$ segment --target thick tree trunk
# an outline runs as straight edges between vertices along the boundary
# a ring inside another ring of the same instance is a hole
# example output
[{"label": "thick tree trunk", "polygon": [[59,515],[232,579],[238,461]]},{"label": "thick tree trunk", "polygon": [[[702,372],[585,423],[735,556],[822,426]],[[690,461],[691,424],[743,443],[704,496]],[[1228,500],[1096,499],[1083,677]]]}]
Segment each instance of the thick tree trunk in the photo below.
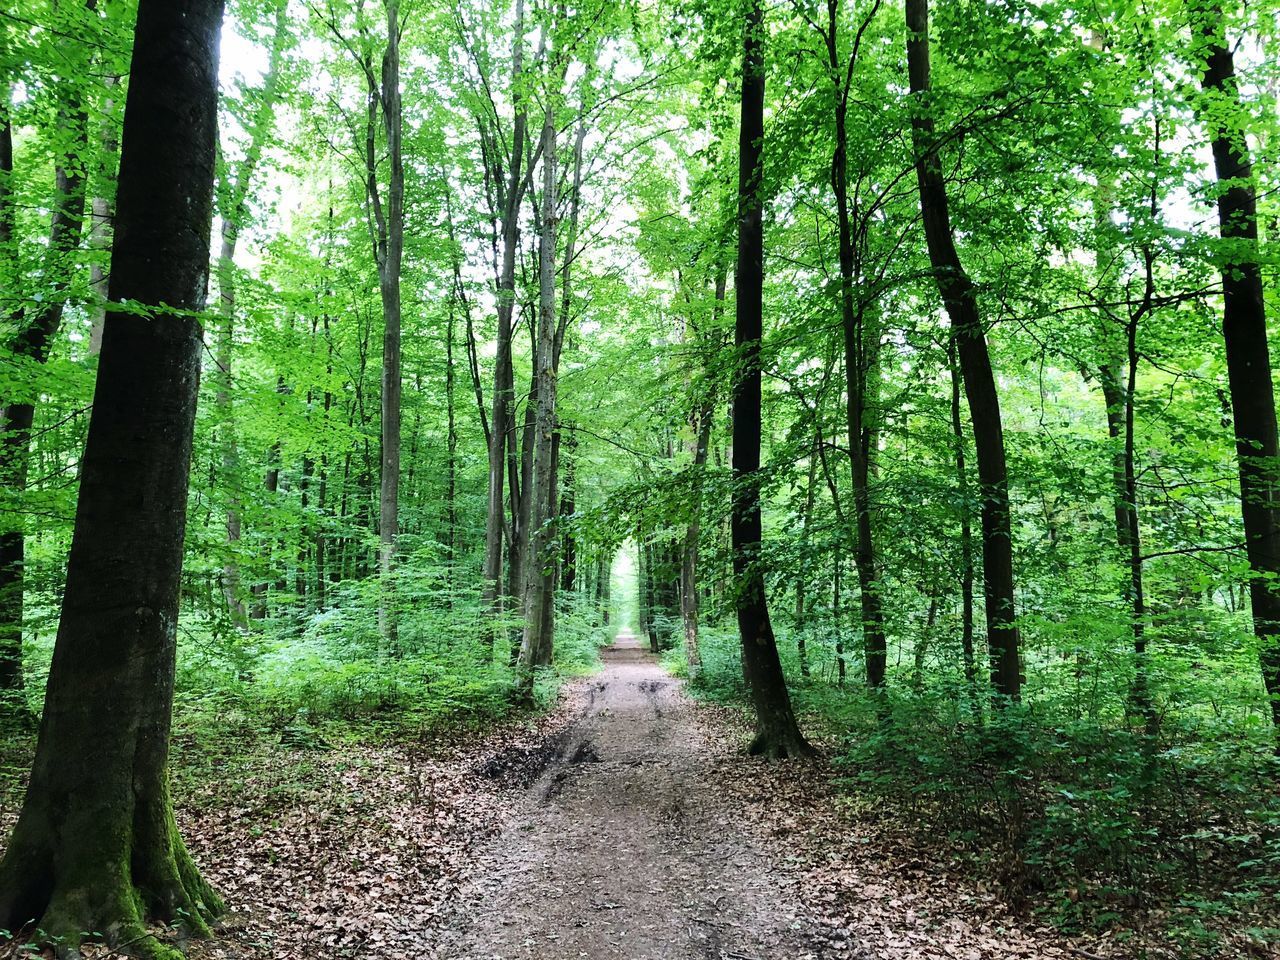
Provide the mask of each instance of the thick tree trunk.
[{"label": "thick tree trunk", "polygon": [[[88,146],[87,124],[79,93],[68,87],[57,121],[60,133],[67,137],[68,151],[60,157],[56,170],[47,252],[42,273],[48,288],[39,291],[38,309],[21,308],[13,319],[16,332],[7,347],[13,355],[40,365],[48,361],[51,347],[62,321],[64,301],[74,270],[72,259],[81,242],[85,204],[84,156]],[[22,655],[25,579],[25,531],[20,517],[13,529],[0,533],[0,697],[17,698],[23,686]],[[36,392],[32,390],[27,396],[10,399],[0,410],[0,483],[11,492],[22,492],[26,487]],[[12,174],[12,133],[6,112],[4,132],[0,141],[0,175],[7,183]],[[12,242],[12,209],[3,213],[6,247]],[[6,196],[0,200],[7,208],[11,202]]]},{"label": "thick tree trunk", "polygon": [[1019,699],[1021,686],[1019,639],[1016,625],[1012,537],[1006,462],[999,398],[975,290],[959,258],[952,231],[945,183],[934,139],[934,123],[929,113],[930,77],[928,22],[928,0],[906,0],[907,44],[910,90],[917,105],[912,125],[921,208],[928,249],[938,288],[952,322],[974,436],[982,504],[984,590],[994,692],[1013,701]]},{"label": "thick tree trunk", "polygon": [[733,463],[734,489],[731,524],[734,574],[737,581],[737,614],[745,673],[755,709],[758,729],[749,751],[775,758],[811,755],[813,751],[796,724],[769,616],[761,561],[762,521],[760,498],[761,414],[762,380],[760,354],[763,329],[763,289],[762,144],[764,133],[765,68],[763,55],[765,39],[763,0],[749,0],[745,28],[739,156],[737,291],[735,338],[738,363],[733,386]]},{"label": "thick tree trunk", "polygon": [[1242,110],[1232,51],[1223,33],[1224,14],[1220,2],[1197,3],[1194,29],[1204,43],[1203,87],[1216,101],[1201,111],[1209,132],[1220,193],[1217,201],[1223,249],[1223,330],[1239,469],[1242,513],[1248,559],[1251,567],[1250,602],[1263,673],[1274,723],[1280,728],[1280,592],[1274,585],[1280,577],[1280,510],[1277,506],[1277,468],[1280,452],[1259,255],[1256,189],[1248,146],[1236,121]]},{"label": "thick tree trunk", "polygon": [[[183,922],[201,934],[220,902],[199,876],[177,832],[170,800],[167,767],[186,500],[203,336],[197,318],[159,311],[154,318],[113,311],[106,322],[63,604],[34,766],[21,814],[0,869],[0,926],[15,931],[33,924],[68,950],[92,930],[140,954],[167,955],[145,932],[146,921]],[[110,291],[112,303],[131,301],[190,312],[203,308],[208,274],[216,132],[217,55],[222,0],[140,0],[126,113]]]}]

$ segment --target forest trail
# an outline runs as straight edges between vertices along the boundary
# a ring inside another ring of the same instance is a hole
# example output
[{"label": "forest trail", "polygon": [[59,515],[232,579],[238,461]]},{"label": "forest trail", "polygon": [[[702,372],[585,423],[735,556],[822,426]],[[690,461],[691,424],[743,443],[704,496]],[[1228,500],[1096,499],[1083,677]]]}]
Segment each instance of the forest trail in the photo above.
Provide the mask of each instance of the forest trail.
[{"label": "forest trail", "polygon": [[762,849],[750,839],[725,794],[715,789],[713,765],[691,700],[634,635],[625,631],[603,653],[604,671],[582,682],[572,694],[582,698],[581,712],[557,746],[557,757],[532,787],[511,824],[482,853],[473,882],[461,892],[460,906],[440,953],[455,960],[569,960],[607,958],[634,960],[801,960],[821,956],[817,937],[785,878]]}]

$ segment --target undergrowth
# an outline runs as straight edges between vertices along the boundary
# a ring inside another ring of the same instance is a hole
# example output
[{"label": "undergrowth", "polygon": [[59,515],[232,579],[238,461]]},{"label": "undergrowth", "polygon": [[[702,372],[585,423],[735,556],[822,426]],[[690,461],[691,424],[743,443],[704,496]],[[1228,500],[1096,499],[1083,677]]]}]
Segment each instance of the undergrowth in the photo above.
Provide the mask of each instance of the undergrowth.
[{"label": "undergrowth", "polygon": [[[806,677],[790,636],[779,639],[796,709],[831,754],[839,788],[858,817],[896,831],[906,827],[934,844],[942,837],[948,856],[968,864],[974,878],[993,885],[1008,904],[1070,933],[1108,931],[1118,941],[1155,927],[1185,956],[1214,956],[1230,945],[1266,951],[1280,944],[1280,763],[1272,752],[1266,719],[1232,701],[1225,677],[1240,675],[1232,671],[1198,670],[1201,696],[1174,703],[1159,699],[1158,728],[1152,732],[1127,708],[1123,675],[1094,690],[1089,703],[1054,692],[1072,689],[1062,682],[1033,686],[1022,704],[995,705],[974,695],[961,675],[915,683],[909,670],[900,670],[883,692],[872,694],[862,686],[860,664],[850,661],[845,685],[835,682],[831,644],[811,643]],[[690,685],[699,697],[740,704],[746,697],[735,632],[715,629],[702,631],[702,669]]]}]

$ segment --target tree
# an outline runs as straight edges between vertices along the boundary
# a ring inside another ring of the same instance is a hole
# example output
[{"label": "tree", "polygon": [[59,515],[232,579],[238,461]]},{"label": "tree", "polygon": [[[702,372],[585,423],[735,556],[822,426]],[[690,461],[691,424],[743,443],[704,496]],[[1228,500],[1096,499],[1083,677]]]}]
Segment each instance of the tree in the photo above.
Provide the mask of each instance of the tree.
[{"label": "tree", "polygon": [[[241,539],[242,525],[239,498],[234,494],[239,462],[233,397],[234,375],[233,370],[236,323],[236,253],[254,177],[261,162],[274,121],[279,92],[284,51],[289,38],[287,26],[287,0],[275,0],[272,40],[267,70],[248,129],[249,138],[244,155],[233,175],[229,169],[219,188],[217,200],[221,216],[220,245],[216,268],[220,313],[217,335],[216,372],[217,389],[215,397],[223,422],[221,466],[233,487],[233,494],[226,513],[227,544],[234,550]],[[239,569],[233,554],[224,565],[222,586],[229,610],[237,623],[246,622],[246,611],[240,588]]]},{"label": "tree", "polygon": [[1280,728],[1280,594],[1275,581],[1280,575],[1280,509],[1277,505],[1277,472],[1280,456],[1261,267],[1259,262],[1257,197],[1249,147],[1236,117],[1242,110],[1233,54],[1224,34],[1224,8],[1220,3],[1189,0],[1194,32],[1199,34],[1203,59],[1201,117],[1209,131],[1218,185],[1217,205],[1221,240],[1223,314],[1222,319],[1239,474],[1241,504],[1247,555],[1252,572],[1249,583],[1250,603],[1274,725]]},{"label": "tree", "polygon": [[870,410],[874,356],[878,349],[875,335],[868,336],[867,305],[864,299],[855,300],[855,286],[860,272],[850,208],[848,158],[848,111],[853,79],[863,36],[879,9],[879,2],[874,3],[856,35],[846,66],[842,65],[839,53],[839,0],[828,0],[828,23],[825,38],[834,99],[834,148],[831,163],[831,180],[836,199],[839,252],[841,321],[843,326],[847,387],[846,418],[855,512],[855,560],[859,575],[867,684],[874,689],[884,686],[887,654],[881,600],[870,484],[874,414]]},{"label": "tree", "polygon": [[186,500],[203,335],[197,313],[204,305],[208,275],[216,133],[218,43],[222,0],[140,0],[125,115],[110,288],[112,307],[106,323],[60,623],[30,785],[0,871],[0,925],[15,930],[33,924],[71,948],[90,930],[152,957],[171,954],[146,936],[147,921],[183,922],[199,934],[222,904],[198,874],[174,822],[167,769]]},{"label": "tree", "polygon": [[[85,165],[88,148],[88,124],[79,77],[63,77],[56,122],[63,145],[57,157],[47,248],[42,273],[51,283],[51,289],[29,305],[20,306],[13,321],[16,331],[8,347],[13,355],[36,364],[46,364],[63,318],[64,307],[74,268],[72,257],[81,245],[85,207]],[[23,650],[26,534],[20,522],[15,529],[0,533],[0,692],[14,701],[5,706],[17,708],[23,685]],[[35,411],[35,390],[28,396],[8,399],[0,409],[0,481],[10,490],[22,490],[27,484],[30,438]],[[13,163],[12,128],[6,101],[0,147],[1,208],[9,208]],[[0,247],[9,248],[13,240],[13,210],[0,209]],[[88,10],[91,14],[97,2],[90,0]]]},{"label": "tree", "polygon": [[551,663],[554,628],[554,593],[557,577],[551,550],[554,532],[551,527],[557,508],[557,462],[558,430],[556,418],[557,385],[555,380],[557,313],[556,293],[557,229],[557,147],[555,109],[556,93],[548,89],[541,144],[543,178],[540,219],[539,276],[540,303],[537,318],[537,338],[534,353],[534,390],[536,397],[532,453],[533,461],[532,483],[523,485],[531,507],[529,552],[525,559],[524,624],[519,660],[526,692],[531,692],[534,668]]},{"label": "tree", "polygon": [[744,670],[756,712],[757,731],[749,752],[774,758],[801,757],[814,753],[796,724],[769,616],[760,553],[763,532],[760,496],[760,458],[762,426],[760,349],[763,332],[763,155],[765,80],[764,48],[766,35],[762,0],[748,0],[742,66],[742,98],[739,152],[738,229],[735,341],[737,360],[733,386],[733,502],[731,526],[737,614]]},{"label": "tree", "polygon": [[917,104],[911,116],[921,210],[929,256],[938,288],[952,323],[974,437],[982,505],[983,567],[989,645],[993,662],[992,676],[995,692],[1014,701],[1020,696],[1021,668],[1015,612],[1013,553],[1006,460],[999,399],[975,288],[959,258],[951,226],[947,195],[932,114],[927,0],[906,0],[907,45],[910,91]]},{"label": "tree", "polygon": [[522,175],[527,123],[526,97],[523,90],[524,0],[517,0],[512,45],[512,93],[515,109],[509,158],[509,174],[504,186],[500,162],[493,170],[501,216],[501,257],[497,280],[497,350],[494,371],[494,394],[488,450],[488,491],[483,572],[486,596],[496,609],[500,609],[504,503],[503,488],[509,442],[514,439],[514,379],[512,349],[516,262],[519,242],[519,217],[526,188],[526,178]]}]

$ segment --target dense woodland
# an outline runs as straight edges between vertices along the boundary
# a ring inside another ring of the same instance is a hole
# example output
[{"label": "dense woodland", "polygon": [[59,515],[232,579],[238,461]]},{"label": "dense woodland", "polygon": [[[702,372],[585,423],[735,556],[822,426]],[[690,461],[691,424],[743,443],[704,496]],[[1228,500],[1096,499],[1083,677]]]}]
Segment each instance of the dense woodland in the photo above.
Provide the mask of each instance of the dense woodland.
[{"label": "dense woodland", "polygon": [[1276,407],[1267,320],[1280,310],[1280,5],[1199,0],[889,0],[509,1],[227,0],[168,0],[15,0],[0,11],[0,678],[8,842],[0,873],[0,927],[35,944],[101,939],[160,956],[143,925],[180,922],[203,935],[225,906],[184,848],[169,784],[170,723],[188,758],[222,741],[314,746],[483,726],[548,708],[566,676],[591,671],[619,625],[636,631],[698,697],[746,707],[756,734],[742,748],[778,760],[824,754],[848,803],[869,819],[914,827],[1017,907],[1062,930],[1147,931],[1183,956],[1268,951],[1280,938],[1280,517]]}]

